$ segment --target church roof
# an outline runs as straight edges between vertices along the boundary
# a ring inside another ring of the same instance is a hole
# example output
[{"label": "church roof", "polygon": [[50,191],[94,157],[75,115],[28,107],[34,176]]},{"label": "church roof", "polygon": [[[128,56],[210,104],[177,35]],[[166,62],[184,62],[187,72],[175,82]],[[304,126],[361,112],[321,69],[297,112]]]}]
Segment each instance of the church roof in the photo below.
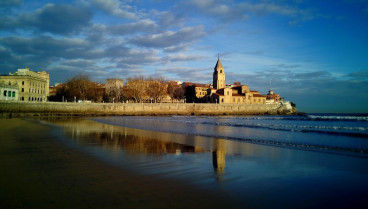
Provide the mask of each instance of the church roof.
[{"label": "church roof", "polygon": [[221,62],[219,58],[218,59],[218,60],[216,64],[215,69],[219,69],[220,68],[224,69]]}]

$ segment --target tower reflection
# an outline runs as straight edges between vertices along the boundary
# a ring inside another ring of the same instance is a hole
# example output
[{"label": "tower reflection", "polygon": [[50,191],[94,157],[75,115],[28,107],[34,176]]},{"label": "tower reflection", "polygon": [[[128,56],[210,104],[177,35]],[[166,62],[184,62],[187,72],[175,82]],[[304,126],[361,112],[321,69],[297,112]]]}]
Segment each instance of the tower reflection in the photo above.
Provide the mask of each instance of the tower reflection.
[{"label": "tower reflection", "polygon": [[225,148],[225,144],[224,140],[222,140],[216,139],[216,141],[215,145],[216,145],[215,149],[212,153],[213,161],[213,165],[215,172],[219,173],[220,174],[224,172],[225,168],[225,154],[226,156]]}]

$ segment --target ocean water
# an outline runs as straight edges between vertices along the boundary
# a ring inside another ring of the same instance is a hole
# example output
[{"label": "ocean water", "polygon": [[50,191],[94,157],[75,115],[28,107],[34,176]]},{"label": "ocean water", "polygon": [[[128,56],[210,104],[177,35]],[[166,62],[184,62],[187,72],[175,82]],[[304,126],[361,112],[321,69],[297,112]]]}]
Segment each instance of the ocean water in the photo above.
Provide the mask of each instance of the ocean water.
[{"label": "ocean water", "polygon": [[139,116],[120,116],[55,121],[51,122],[61,127],[67,141],[81,150],[109,164],[156,178],[173,178],[209,192],[216,192],[223,194],[223,198],[230,198],[238,200],[228,208],[363,208],[367,205],[368,185],[368,115],[359,114],[310,114],[305,116],[253,116],[235,117],[169,116],[161,117]]},{"label": "ocean water", "polygon": [[258,116],[236,117],[209,117],[187,116],[157,117],[115,117],[94,119],[96,121],[114,125],[147,130],[183,134],[187,134],[218,138],[269,145],[288,147],[295,147],[305,149],[340,151],[359,153],[368,153],[368,115],[360,114],[310,114],[305,116]]}]

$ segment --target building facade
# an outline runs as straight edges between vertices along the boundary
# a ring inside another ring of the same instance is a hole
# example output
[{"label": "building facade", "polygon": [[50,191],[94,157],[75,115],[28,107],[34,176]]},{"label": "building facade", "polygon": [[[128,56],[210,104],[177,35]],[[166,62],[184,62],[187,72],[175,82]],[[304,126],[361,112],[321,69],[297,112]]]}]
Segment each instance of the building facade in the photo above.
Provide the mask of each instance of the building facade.
[{"label": "building facade", "polygon": [[18,85],[14,83],[12,85],[3,81],[1,81],[0,84],[0,101],[18,101]]},{"label": "building facade", "polygon": [[115,91],[121,91],[124,85],[124,81],[121,79],[106,79],[105,88],[105,93],[108,95]]},{"label": "building facade", "polygon": [[47,101],[49,94],[49,74],[44,71],[40,72],[34,72],[29,70],[29,68],[22,69],[18,69],[16,73],[10,73],[7,75],[0,76],[0,82],[4,84],[8,84],[10,86],[18,86],[18,96],[17,100],[20,101],[39,102],[43,102]]}]

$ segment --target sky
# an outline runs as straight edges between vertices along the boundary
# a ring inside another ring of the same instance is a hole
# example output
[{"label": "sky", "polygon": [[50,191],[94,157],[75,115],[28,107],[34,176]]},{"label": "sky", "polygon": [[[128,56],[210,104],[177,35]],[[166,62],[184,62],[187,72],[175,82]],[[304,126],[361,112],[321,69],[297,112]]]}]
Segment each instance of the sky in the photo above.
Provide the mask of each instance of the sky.
[{"label": "sky", "polygon": [[265,94],[271,88],[287,100],[295,103],[299,111],[314,113],[368,113],[368,0],[260,0],[256,1],[218,0],[73,0],[40,1],[0,0],[0,74],[14,73],[19,68],[27,67],[34,71],[47,71],[50,75],[50,85],[64,82],[78,74],[88,74],[93,81],[104,83],[106,78],[120,78],[125,80],[129,77],[140,76],[158,76],[166,79],[202,83],[212,83],[212,73],[219,56],[225,69],[227,85],[237,81]]}]

